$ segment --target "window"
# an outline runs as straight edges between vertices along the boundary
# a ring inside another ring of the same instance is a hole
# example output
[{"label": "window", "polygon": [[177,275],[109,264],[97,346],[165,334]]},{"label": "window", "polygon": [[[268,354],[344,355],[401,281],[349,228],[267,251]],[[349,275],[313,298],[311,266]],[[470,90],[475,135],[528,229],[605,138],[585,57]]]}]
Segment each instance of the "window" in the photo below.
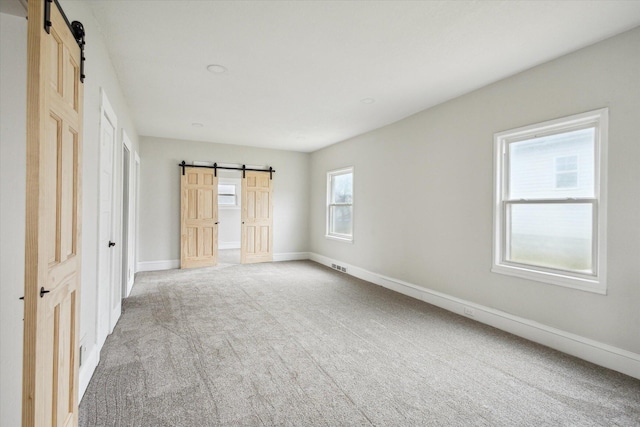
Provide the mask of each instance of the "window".
[{"label": "window", "polygon": [[499,133],[494,138],[496,166],[495,171],[494,255],[492,271],[549,283],[606,294],[605,270],[606,252],[606,211],[605,176],[608,109],[586,113]]},{"label": "window", "polygon": [[575,155],[571,156],[555,157],[555,186],[557,189],[572,188],[578,187],[578,157]]},{"label": "window", "polygon": [[353,167],[327,172],[327,237],[348,241],[353,241]]},{"label": "window", "polygon": [[226,184],[220,183],[218,186],[218,202],[219,206],[223,206],[234,207],[238,205],[237,200],[237,186],[234,184]]}]

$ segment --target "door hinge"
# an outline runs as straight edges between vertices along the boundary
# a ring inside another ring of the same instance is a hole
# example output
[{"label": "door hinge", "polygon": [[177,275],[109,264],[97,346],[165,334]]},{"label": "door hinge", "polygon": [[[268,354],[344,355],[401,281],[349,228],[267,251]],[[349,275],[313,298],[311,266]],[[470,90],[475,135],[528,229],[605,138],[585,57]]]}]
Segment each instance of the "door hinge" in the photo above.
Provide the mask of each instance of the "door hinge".
[{"label": "door hinge", "polygon": [[52,24],[51,19],[51,4],[54,0],[45,0],[44,3],[44,28],[47,33],[50,34],[50,29]]},{"label": "door hinge", "polygon": [[80,81],[84,83],[85,76],[84,72],[85,68],[85,57],[84,53],[85,45],[85,31],[82,23],[78,21],[73,21],[71,25],[71,29],[75,39],[80,48],[81,53],[80,70]]}]

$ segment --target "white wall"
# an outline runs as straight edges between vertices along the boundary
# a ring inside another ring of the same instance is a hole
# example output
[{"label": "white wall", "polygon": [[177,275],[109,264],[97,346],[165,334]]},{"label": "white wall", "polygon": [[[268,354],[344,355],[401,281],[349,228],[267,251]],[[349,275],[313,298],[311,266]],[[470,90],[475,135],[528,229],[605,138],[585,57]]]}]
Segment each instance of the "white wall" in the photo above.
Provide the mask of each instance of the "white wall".
[{"label": "white wall", "polygon": [[23,316],[23,302],[19,300],[24,291],[25,211],[26,160],[26,52],[27,22],[25,18],[0,13],[0,229],[0,409],[0,426],[17,426],[21,424],[21,396]]},{"label": "white wall", "polygon": [[[132,143],[132,154],[139,151],[138,135],[121,89],[99,26],[86,2],[67,0],[61,0],[60,3],[70,21],[76,20],[81,21],[86,31],[85,65],[84,102],[83,157],[83,177],[82,271],[81,308],[80,327],[80,342],[84,347],[84,363],[80,371],[81,387],[89,378],[99,357],[99,349],[96,345],[97,278],[98,246],[99,130],[99,122],[101,101],[100,90],[104,89],[118,118],[117,142],[122,145],[122,129],[124,128]],[[118,158],[118,170],[121,171],[121,158]],[[121,245],[116,247],[120,251]]]},{"label": "white wall", "polygon": [[308,178],[309,154],[203,142],[181,141],[149,137],[141,137],[141,205],[139,229],[140,237],[139,265],[144,269],[177,267],[176,263],[180,258],[180,169],[177,165],[183,160],[189,163],[193,161],[211,161],[221,163],[228,163],[272,166],[277,171],[274,175],[274,256],[281,254],[306,252],[308,248]]},{"label": "white wall", "polygon": [[[511,77],[393,124],[313,153],[311,157],[311,251],[364,269],[564,331],[634,353],[640,355],[640,160],[640,28],[631,31]],[[492,273],[492,239],[493,133],[602,107],[610,108],[608,195],[608,296],[600,295]],[[354,244],[325,239],[326,171],[348,165],[354,165]]]},{"label": "white wall", "polygon": [[[2,297],[0,301],[1,315],[0,337],[1,341],[0,374],[1,391],[0,404],[0,426],[20,425],[21,397],[23,307],[18,298],[23,295],[24,277],[24,245],[26,111],[26,19],[0,14],[1,31],[0,46],[1,87],[0,96],[2,109],[1,116],[1,226],[0,258],[2,275],[0,286]],[[125,129],[131,139],[134,151],[138,151],[138,138],[99,28],[88,6],[83,2],[60,0],[68,19],[82,21],[86,32],[86,55],[84,93],[83,163],[82,262],[82,276],[80,326],[81,343],[85,348],[83,365],[80,371],[81,386],[86,385],[99,358],[99,349],[95,347],[96,327],[96,313],[98,206],[98,152],[100,88],[104,88],[118,116],[120,127]],[[122,137],[118,129],[118,141]]]}]

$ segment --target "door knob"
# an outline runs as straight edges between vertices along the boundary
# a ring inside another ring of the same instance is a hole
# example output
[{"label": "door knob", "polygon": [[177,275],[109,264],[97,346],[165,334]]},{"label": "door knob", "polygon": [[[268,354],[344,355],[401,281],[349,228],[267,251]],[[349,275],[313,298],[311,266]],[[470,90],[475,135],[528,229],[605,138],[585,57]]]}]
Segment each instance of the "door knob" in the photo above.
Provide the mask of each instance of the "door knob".
[{"label": "door knob", "polygon": [[108,246],[111,247],[115,246],[116,244],[115,242],[109,241],[109,242]]},{"label": "door knob", "polygon": [[49,290],[45,290],[45,288],[43,287],[41,287],[40,292],[40,296],[41,298],[45,295],[44,294],[51,292]]}]

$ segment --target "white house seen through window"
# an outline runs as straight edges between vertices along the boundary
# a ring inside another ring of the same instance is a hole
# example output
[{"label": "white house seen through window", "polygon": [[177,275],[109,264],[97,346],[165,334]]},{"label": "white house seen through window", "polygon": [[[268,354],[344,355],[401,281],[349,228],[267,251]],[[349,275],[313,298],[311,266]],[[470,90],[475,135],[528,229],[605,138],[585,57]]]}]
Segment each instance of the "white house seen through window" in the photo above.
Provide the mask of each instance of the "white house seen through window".
[{"label": "white house seen through window", "polygon": [[496,161],[496,190],[494,256],[493,271],[525,277],[546,282],[591,290],[603,293],[605,289],[605,222],[603,158],[606,146],[607,110],[603,110],[582,114],[496,134],[495,139]]},{"label": "white house seen through window", "polygon": [[353,236],[353,168],[346,168],[336,171],[328,172],[327,177],[327,198],[328,202],[327,215],[327,236],[339,239],[351,241]]}]

